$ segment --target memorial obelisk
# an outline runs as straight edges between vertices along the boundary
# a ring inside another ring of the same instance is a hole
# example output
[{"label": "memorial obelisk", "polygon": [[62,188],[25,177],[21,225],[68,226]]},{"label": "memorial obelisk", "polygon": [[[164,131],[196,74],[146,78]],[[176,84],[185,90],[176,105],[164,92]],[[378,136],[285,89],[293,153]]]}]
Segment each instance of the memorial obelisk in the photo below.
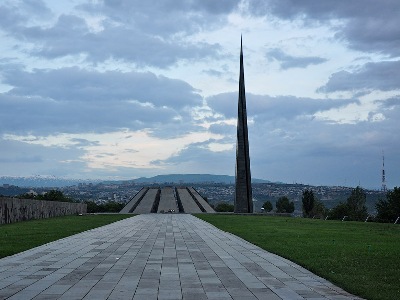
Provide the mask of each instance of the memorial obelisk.
[{"label": "memorial obelisk", "polygon": [[245,90],[242,43],[242,37],[241,39],[240,62],[239,89],[238,104],[237,136],[236,147],[236,161],[235,184],[235,189],[234,212],[237,213],[252,213],[253,211],[252,192],[251,181],[249,147],[248,137],[247,116]]}]

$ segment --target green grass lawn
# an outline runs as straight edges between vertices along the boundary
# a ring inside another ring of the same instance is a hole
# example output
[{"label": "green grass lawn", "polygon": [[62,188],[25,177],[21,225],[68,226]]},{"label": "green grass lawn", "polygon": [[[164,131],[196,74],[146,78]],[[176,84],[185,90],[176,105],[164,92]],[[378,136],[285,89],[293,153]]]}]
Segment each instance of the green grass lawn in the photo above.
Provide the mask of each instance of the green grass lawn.
[{"label": "green grass lawn", "polygon": [[368,299],[400,299],[400,225],[373,223],[329,221],[295,218],[232,215],[220,215],[202,214],[196,216],[212,224],[221,229],[232,233],[266,250],[286,258],[325,278],[352,293]]},{"label": "green grass lawn", "polygon": [[102,214],[98,215],[72,216],[59,217],[47,219],[36,220],[0,225],[0,258],[18,253],[46,243],[81,232],[108,224],[132,216],[132,215],[109,214],[111,215]]}]

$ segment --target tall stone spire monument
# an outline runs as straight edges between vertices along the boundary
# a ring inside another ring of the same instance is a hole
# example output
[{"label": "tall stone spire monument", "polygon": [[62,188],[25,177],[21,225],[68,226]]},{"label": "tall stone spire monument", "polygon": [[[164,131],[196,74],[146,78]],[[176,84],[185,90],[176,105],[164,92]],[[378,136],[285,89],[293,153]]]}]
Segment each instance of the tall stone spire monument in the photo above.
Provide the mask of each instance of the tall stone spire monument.
[{"label": "tall stone spire monument", "polygon": [[236,161],[235,184],[235,189],[234,212],[237,213],[252,213],[253,211],[252,190],[251,181],[249,147],[248,136],[247,117],[244,76],[243,59],[242,41],[241,37],[240,66],[239,85],[238,108],[237,133],[236,150]]}]

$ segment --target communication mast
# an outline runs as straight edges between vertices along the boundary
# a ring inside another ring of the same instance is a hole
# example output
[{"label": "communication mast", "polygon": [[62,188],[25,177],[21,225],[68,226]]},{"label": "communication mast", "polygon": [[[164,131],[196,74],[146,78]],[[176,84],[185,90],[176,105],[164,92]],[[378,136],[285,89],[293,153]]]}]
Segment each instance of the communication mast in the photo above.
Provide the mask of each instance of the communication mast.
[{"label": "communication mast", "polygon": [[386,192],[387,192],[386,179],[385,172],[384,157],[384,152],[382,152],[383,163],[382,168],[382,182],[381,191]]}]

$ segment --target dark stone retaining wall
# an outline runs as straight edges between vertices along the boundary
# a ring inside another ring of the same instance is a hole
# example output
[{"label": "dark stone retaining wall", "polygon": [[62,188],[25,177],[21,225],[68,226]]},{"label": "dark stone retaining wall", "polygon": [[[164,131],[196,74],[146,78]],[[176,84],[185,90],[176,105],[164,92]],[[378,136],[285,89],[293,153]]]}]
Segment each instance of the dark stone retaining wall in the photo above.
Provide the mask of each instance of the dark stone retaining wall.
[{"label": "dark stone retaining wall", "polygon": [[87,205],[83,203],[72,203],[66,202],[48,201],[27,199],[5,198],[0,198],[0,224],[5,224],[34,219],[41,219],[53,217],[77,214],[85,214],[87,211]]}]

